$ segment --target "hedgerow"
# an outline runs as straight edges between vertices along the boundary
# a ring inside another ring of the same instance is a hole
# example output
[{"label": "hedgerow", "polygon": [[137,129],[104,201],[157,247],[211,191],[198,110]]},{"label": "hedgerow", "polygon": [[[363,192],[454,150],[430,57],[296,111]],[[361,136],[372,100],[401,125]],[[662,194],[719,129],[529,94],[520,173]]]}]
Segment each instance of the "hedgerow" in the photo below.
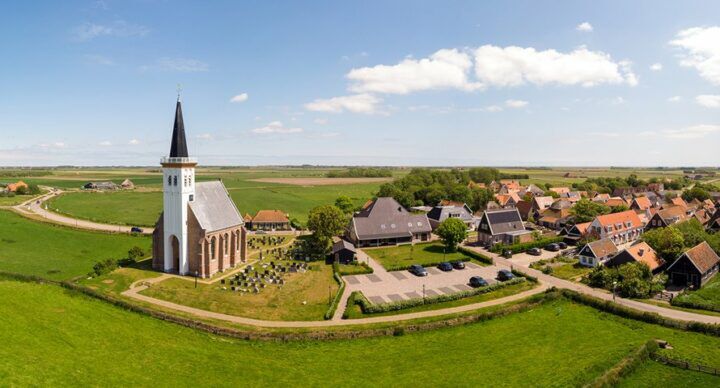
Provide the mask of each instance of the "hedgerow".
[{"label": "hedgerow", "polygon": [[543,238],[530,242],[513,244],[511,245],[500,244],[494,245],[491,249],[492,252],[497,253],[501,253],[507,250],[511,251],[514,254],[524,252],[532,248],[541,248],[549,244],[563,241],[564,237],[560,236],[555,237],[551,237]]}]

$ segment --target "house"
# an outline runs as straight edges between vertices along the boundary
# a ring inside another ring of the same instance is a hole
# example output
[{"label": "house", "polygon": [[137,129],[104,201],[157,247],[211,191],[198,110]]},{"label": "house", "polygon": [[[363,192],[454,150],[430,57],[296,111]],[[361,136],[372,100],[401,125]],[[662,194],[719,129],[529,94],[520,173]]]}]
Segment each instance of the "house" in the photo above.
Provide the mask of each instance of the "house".
[{"label": "house", "polygon": [[169,156],[163,158],[161,162],[163,173],[163,211],[156,222],[152,238],[152,268],[161,271],[206,278],[218,272],[232,268],[247,260],[247,232],[244,225],[244,221],[222,182],[216,181],[195,183],[195,173],[196,159],[189,157],[180,101],[177,100],[175,118]]},{"label": "house", "polygon": [[720,232],[720,210],[716,210],[715,212],[710,218],[707,223],[706,228],[708,230],[714,232]]},{"label": "house", "polygon": [[11,192],[16,192],[20,188],[28,189],[28,185],[23,181],[21,180],[15,183],[11,183],[7,184],[6,189],[6,191]]},{"label": "house", "polygon": [[630,205],[630,209],[635,210],[640,210],[644,211],[653,207],[653,206],[649,198],[645,196],[640,196],[642,197],[635,197],[632,201]]},{"label": "house", "polygon": [[565,236],[564,239],[566,243],[576,244],[580,240],[588,236],[588,229],[592,222],[586,222],[584,223],[576,224],[571,226],[567,226],[562,230],[560,234]]},{"label": "house", "polygon": [[550,187],[549,190],[550,191],[554,192],[561,196],[570,192],[571,191],[570,188],[566,187]]},{"label": "house", "polygon": [[552,196],[537,196],[532,199],[531,206],[532,212],[534,213],[536,218],[544,211],[551,207],[555,200]]},{"label": "house", "polygon": [[346,237],[357,247],[392,245],[422,241],[429,241],[431,236],[431,226],[427,215],[410,213],[392,197],[380,197],[367,203],[361,210],[353,215],[346,232]]},{"label": "house", "polygon": [[713,277],[716,275],[720,266],[720,258],[714,251],[707,242],[703,242],[681,254],[679,258],[668,267],[666,271],[672,284],[684,287],[688,286],[698,290]]},{"label": "house", "polygon": [[250,220],[246,221],[248,225],[247,227],[253,230],[275,231],[276,230],[289,230],[291,229],[289,220],[287,214],[279,210],[259,210]]},{"label": "house", "polygon": [[500,179],[501,188],[504,186],[509,192],[514,191],[516,192],[520,190],[520,182],[516,180],[508,179],[502,179],[501,181]]},{"label": "house", "polygon": [[534,184],[530,184],[526,187],[521,189],[518,194],[521,198],[523,197],[527,194],[529,194],[534,197],[539,196],[543,196],[545,192],[545,191]]},{"label": "house", "polygon": [[654,192],[650,191],[646,191],[648,192],[642,192],[634,194],[634,198],[643,197],[647,198],[650,204],[650,207],[654,208],[659,207],[661,206],[664,201],[664,199],[659,196]]},{"label": "house", "polygon": [[[551,229],[558,230],[564,228],[568,222],[572,215],[570,209],[570,205],[566,207],[552,207],[548,209],[541,213],[540,218],[537,219],[537,224]],[[564,202],[558,201],[556,204],[563,206]]]},{"label": "house", "polygon": [[133,182],[129,179],[125,179],[120,185],[122,189],[134,189],[135,187]]},{"label": "house", "polygon": [[688,208],[688,204],[684,201],[682,197],[678,196],[673,198],[669,201],[669,202],[663,205],[663,207],[678,206],[680,206],[686,209]]},{"label": "house", "polygon": [[515,208],[520,199],[517,193],[512,193],[508,194],[495,194],[496,202],[503,208]]},{"label": "house", "polygon": [[682,222],[688,219],[685,208],[678,206],[673,206],[665,208],[659,210],[652,216],[647,224],[646,229],[651,229],[656,228],[665,227]]},{"label": "house", "polygon": [[613,190],[612,195],[614,197],[629,197],[637,193],[643,192],[650,191],[647,186],[639,186],[635,187],[629,186],[631,187],[618,187]]},{"label": "house", "polygon": [[644,229],[642,222],[634,210],[628,210],[626,211],[598,216],[593,220],[589,229],[589,233],[599,239],[604,239],[609,238],[616,244],[620,244],[635,241],[640,237]]},{"label": "house", "polygon": [[605,193],[600,193],[596,195],[595,195],[592,200],[594,202],[605,203],[610,199],[610,195]]},{"label": "house", "polygon": [[356,256],[356,250],[352,243],[340,238],[335,238],[335,242],[333,244],[331,253],[331,257],[334,262],[345,264],[351,263],[355,260]]},{"label": "house", "polygon": [[517,209],[486,210],[481,217],[478,227],[478,242],[482,244],[484,243],[497,244],[495,243],[511,244],[530,241],[532,240],[532,232],[525,229],[523,222]]},{"label": "house", "polygon": [[613,267],[617,267],[624,264],[634,262],[645,263],[654,275],[661,271],[665,263],[663,259],[658,256],[657,252],[652,249],[646,242],[640,242],[625,249],[606,262],[605,266]]},{"label": "house", "polygon": [[614,242],[608,238],[597,240],[587,244],[582,248],[578,254],[579,262],[582,265],[591,267],[595,267],[603,264],[617,254],[618,250]]},{"label": "house", "polygon": [[470,230],[474,227],[473,220],[473,214],[470,208],[464,203],[448,201],[442,201],[440,205],[434,207],[427,213],[427,217],[433,230],[434,230],[444,221],[449,218],[457,218],[463,221]]},{"label": "house", "polygon": [[610,197],[604,204],[612,208],[617,207],[627,207],[628,203],[623,198],[619,197]]},{"label": "house", "polygon": [[647,190],[651,192],[657,192],[664,191],[664,184],[662,183],[656,182],[658,183],[649,183],[647,186]]},{"label": "house", "polygon": [[90,182],[84,185],[82,189],[95,190],[117,190],[118,186],[114,183],[110,181],[105,181],[103,182]]},{"label": "house", "polygon": [[516,209],[517,208],[520,214],[523,221],[527,221],[529,217],[532,213],[532,203],[524,200],[520,200],[516,205]]},{"label": "house", "polygon": [[695,211],[691,218],[693,218],[697,219],[699,223],[705,227],[709,222],[712,216],[712,215],[709,211],[704,209],[700,209],[700,210]]}]

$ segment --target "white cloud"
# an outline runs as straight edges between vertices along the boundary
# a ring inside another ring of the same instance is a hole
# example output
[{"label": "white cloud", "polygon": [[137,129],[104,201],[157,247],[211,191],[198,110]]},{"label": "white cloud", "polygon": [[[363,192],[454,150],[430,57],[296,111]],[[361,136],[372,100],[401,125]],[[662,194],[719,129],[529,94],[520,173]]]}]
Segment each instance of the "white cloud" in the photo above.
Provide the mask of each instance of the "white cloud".
[{"label": "white cloud", "polygon": [[312,102],[305,104],[305,108],[311,111],[338,113],[346,111],[357,113],[373,114],[378,112],[378,105],[382,100],[370,94],[360,94],[336,97],[327,99],[317,99]]},{"label": "white cloud", "polygon": [[720,43],[720,26],[714,26],[712,27],[696,27],[683,30],[678,32],[675,39],[669,42],[672,45],[684,49],[684,53],[680,65],[695,68],[699,73],[701,77],[716,85],[720,85]]},{"label": "white cloud", "polygon": [[284,127],[283,123],[279,121],[275,121],[270,123],[265,126],[253,129],[252,132],[258,134],[288,134],[304,132],[302,128],[290,128]]},{"label": "white cloud", "polygon": [[576,30],[578,31],[585,32],[592,32],[593,30],[593,26],[588,22],[584,22],[576,26]]},{"label": "white cloud", "polygon": [[682,97],[680,96],[673,96],[669,98],[666,100],[669,102],[678,102],[682,100]]},{"label": "white cloud", "polygon": [[327,124],[329,120],[325,118],[317,118],[313,120],[314,123],[319,125],[323,125]]},{"label": "white cloud", "polygon": [[110,24],[104,25],[87,22],[73,28],[72,32],[77,41],[88,41],[101,36],[128,37],[135,36],[145,36],[150,30],[146,27],[140,25],[130,24],[122,20],[118,20]]},{"label": "white cloud", "polygon": [[101,146],[105,146],[103,147],[112,146],[112,143],[109,141],[103,141],[98,144]]},{"label": "white cloud", "polygon": [[503,111],[503,109],[501,106],[497,105],[492,105],[488,106],[484,107],[486,108],[482,108],[483,111],[493,113]]},{"label": "white cloud", "polygon": [[505,101],[505,106],[511,108],[521,108],[526,106],[530,103],[526,102],[528,101],[510,99]]},{"label": "white cloud", "polygon": [[137,139],[132,139],[127,143],[130,145],[136,145],[140,144],[140,141]]},{"label": "white cloud", "polygon": [[144,71],[151,70],[155,70],[173,72],[204,72],[209,70],[209,65],[206,63],[199,60],[187,58],[160,58],[152,65],[145,65],[140,67],[140,70]]},{"label": "white cloud", "polygon": [[720,95],[698,95],[695,99],[697,104],[707,108],[720,108]]},{"label": "white cloud", "polygon": [[346,77],[352,81],[350,90],[357,93],[368,93],[366,92],[397,94],[405,94],[417,91],[448,88],[466,90],[475,90],[481,85],[468,81],[468,72],[472,67],[472,60],[469,54],[456,49],[443,49],[432,54],[429,58],[417,59],[408,58],[395,65],[378,65],[371,67],[365,67],[351,70]]},{"label": "white cloud", "polygon": [[236,95],[230,99],[230,102],[235,103],[240,103],[248,100],[249,97],[247,93],[242,93],[237,95]]},{"label": "white cloud", "polygon": [[648,68],[653,71],[661,71],[663,69],[663,65],[660,63],[654,63]]},{"label": "white cloud", "polygon": [[668,130],[664,130],[660,133],[665,137],[675,139],[697,139],[706,137],[708,135],[715,133],[720,132],[720,125],[708,125],[705,124],[701,125],[697,125],[680,129]]}]

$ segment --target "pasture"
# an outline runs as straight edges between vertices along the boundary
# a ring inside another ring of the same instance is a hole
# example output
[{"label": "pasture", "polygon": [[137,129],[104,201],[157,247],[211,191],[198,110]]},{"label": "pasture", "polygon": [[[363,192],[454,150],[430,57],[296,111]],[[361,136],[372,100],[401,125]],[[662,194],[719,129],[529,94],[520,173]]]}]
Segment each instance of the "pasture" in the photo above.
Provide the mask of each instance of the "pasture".
[{"label": "pasture", "polygon": [[[677,357],[716,366],[720,359],[720,338],[673,330],[616,317],[560,299],[552,301],[528,311],[474,324],[401,336],[329,341],[262,342],[235,340],[216,336],[133,313],[52,285],[0,280],[0,315],[0,340],[4,344],[0,349],[0,374],[7,385],[117,385],[156,386],[159,380],[163,385],[178,386],[194,381],[207,385],[308,386],[312,385],[373,386],[416,386],[420,380],[430,385],[451,387],[491,381],[494,386],[581,386],[591,381],[647,340],[655,337],[669,340],[676,349],[663,351]],[[705,386],[717,386],[718,379],[703,376]],[[438,367],[438,362],[454,366],[450,370]]]},{"label": "pasture", "polygon": [[[438,242],[427,243],[405,244],[396,246],[376,248],[364,248],[363,251],[369,256],[378,262],[385,268],[389,270],[394,270],[398,268],[406,268],[413,264],[428,265],[433,265],[445,261],[454,261],[458,260],[463,261],[471,260],[472,257],[460,251],[452,252],[446,252],[442,243]],[[487,264],[475,261],[482,266]]]}]

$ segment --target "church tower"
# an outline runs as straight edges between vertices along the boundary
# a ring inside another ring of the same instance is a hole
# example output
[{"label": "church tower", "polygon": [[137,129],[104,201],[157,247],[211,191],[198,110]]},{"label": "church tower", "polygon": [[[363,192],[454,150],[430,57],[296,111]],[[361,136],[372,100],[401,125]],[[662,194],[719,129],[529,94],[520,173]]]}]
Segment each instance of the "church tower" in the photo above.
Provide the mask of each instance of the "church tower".
[{"label": "church tower", "polygon": [[176,272],[182,275],[190,274],[188,251],[188,204],[194,200],[195,192],[195,167],[198,161],[189,157],[187,146],[180,99],[178,98],[176,109],[169,156],[162,158],[161,163],[163,170],[163,238],[164,252],[163,271],[168,272]]}]

